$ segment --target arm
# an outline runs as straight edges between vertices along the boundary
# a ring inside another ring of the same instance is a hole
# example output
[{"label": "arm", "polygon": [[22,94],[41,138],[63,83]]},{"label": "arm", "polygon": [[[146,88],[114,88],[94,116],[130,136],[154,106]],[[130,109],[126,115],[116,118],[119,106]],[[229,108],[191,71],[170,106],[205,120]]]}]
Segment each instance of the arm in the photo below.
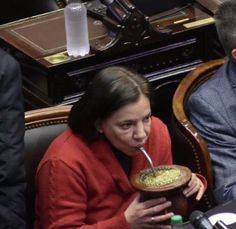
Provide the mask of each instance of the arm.
[{"label": "arm", "polygon": [[[223,202],[232,199],[236,199],[236,175],[235,177],[236,169],[235,165],[236,159],[236,137],[228,118],[226,118],[227,112],[224,108],[224,104],[221,104],[220,106],[222,113],[218,112],[214,107],[214,103],[207,103],[204,99],[199,96],[189,98],[191,99],[188,102],[189,113],[190,119],[194,126],[195,126],[206,141],[207,142],[213,164],[214,173],[215,181],[215,196],[218,202]],[[220,99],[216,96],[215,99],[219,103]]]},{"label": "arm", "polygon": [[89,198],[87,186],[86,177],[81,168],[75,171],[62,161],[58,160],[54,160],[52,161],[48,161],[43,164],[38,171],[36,176],[37,192],[36,207],[37,211],[36,211],[38,222],[38,228],[69,228],[92,229],[126,229],[128,226],[123,213],[118,214],[106,220],[100,221],[94,224],[89,222],[88,223],[87,212],[89,212],[89,208],[87,199]]},{"label": "arm", "polygon": [[20,67],[16,61],[12,57],[0,50],[0,55],[1,59],[0,64],[0,221],[1,226],[8,228],[25,228],[24,218],[25,208],[24,198],[25,184],[24,180],[25,176],[23,166],[23,155],[24,133],[24,114]]},{"label": "arm", "polygon": [[[139,196],[136,197],[124,212],[119,210],[119,213],[111,214],[110,218],[105,219],[106,217],[102,220],[101,209],[97,209],[92,221],[91,220],[91,216],[95,212],[91,212],[88,199],[91,198],[92,192],[88,190],[87,185],[86,176],[82,169],[74,170],[62,161],[58,160],[53,160],[44,162],[39,169],[36,176],[37,190],[36,208],[37,220],[36,224],[38,228],[54,228],[58,229],[62,228],[99,229],[115,229],[144,228],[143,226],[149,226],[149,228],[160,228],[170,229],[169,225],[160,226],[161,223],[171,217],[174,213],[163,213],[163,210],[169,207],[172,204],[164,198],[161,198],[150,200],[143,202],[139,202]],[[158,214],[152,219],[153,214]],[[112,212],[115,212],[119,209],[116,209]]]}]

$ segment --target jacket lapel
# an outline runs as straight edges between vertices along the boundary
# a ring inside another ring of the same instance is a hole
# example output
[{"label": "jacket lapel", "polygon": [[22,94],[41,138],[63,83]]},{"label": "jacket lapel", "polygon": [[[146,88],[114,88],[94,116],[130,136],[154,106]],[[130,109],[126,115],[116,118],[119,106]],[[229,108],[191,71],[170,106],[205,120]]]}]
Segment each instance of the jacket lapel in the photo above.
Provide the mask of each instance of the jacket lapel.
[{"label": "jacket lapel", "polygon": [[117,159],[111,150],[110,146],[103,140],[99,140],[94,143],[93,143],[91,147],[93,151],[97,155],[95,155],[101,162],[108,171],[112,177],[114,181],[121,190],[126,193],[130,193],[134,192],[134,190],[131,185],[127,176],[126,175]]}]

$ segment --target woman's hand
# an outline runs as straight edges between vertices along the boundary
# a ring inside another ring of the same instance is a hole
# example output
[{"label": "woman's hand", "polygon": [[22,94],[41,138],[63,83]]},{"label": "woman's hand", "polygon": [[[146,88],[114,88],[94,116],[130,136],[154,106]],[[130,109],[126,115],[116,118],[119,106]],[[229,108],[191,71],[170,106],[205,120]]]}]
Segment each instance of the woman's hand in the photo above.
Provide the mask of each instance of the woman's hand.
[{"label": "woman's hand", "polygon": [[163,222],[169,219],[173,216],[173,212],[167,213],[165,213],[165,209],[171,206],[171,202],[170,201],[166,201],[166,198],[158,198],[149,200],[142,202],[139,201],[140,197],[140,193],[137,196],[126,210],[124,214],[127,221],[130,226],[130,228],[135,229],[145,229],[143,228],[152,229],[171,229],[170,225],[164,225],[164,223]]},{"label": "woman's hand", "polygon": [[189,183],[188,182],[188,187],[184,189],[183,194],[187,197],[188,197],[196,193],[197,193],[196,200],[200,200],[201,199],[203,195],[205,190],[204,185],[200,179],[195,175],[197,174],[192,173],[191,179]]}]

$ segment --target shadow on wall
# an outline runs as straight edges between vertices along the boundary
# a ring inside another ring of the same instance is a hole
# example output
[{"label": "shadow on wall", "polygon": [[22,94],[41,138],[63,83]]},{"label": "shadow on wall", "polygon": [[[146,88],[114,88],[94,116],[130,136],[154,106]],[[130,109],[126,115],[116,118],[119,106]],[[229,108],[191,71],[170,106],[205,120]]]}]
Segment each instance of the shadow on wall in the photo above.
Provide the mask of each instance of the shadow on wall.
[{"label": "shadow on wall", "polygon": [[153,114],[161,119],[164,123],[168,125],[170,122],[172,115],[172,99],[176,89],[179,84],[181,80],[182,79],[174,79],[160,84],[154,88],[154,105],[152,111]]},{"label": "shadow on wall", "polygon": [[0,24],[2,24],[10,22],[21,19],[39,14],[45,13],[51,11],[56,10],[63,6],[63,0],[8,0],[6,1],[4,0],[0,8]]}]

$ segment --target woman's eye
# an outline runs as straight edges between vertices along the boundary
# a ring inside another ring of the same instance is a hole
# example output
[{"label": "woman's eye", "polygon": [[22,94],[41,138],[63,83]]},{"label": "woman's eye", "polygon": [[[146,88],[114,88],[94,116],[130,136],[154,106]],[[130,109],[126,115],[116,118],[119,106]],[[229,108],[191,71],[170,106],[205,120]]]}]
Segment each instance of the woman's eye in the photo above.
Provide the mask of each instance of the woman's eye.
[{"label": "woman's eye", "polygon": [[147,116],[142,120],[145,122],[149,122],[151,117],[149,114],[148,116]]},{"label": "woman's eye", "polygon": [[130,128],[132,124],[130,123],[123,123],[125,124],[121,124],[120,127],[123,129],[129,129]]}]

